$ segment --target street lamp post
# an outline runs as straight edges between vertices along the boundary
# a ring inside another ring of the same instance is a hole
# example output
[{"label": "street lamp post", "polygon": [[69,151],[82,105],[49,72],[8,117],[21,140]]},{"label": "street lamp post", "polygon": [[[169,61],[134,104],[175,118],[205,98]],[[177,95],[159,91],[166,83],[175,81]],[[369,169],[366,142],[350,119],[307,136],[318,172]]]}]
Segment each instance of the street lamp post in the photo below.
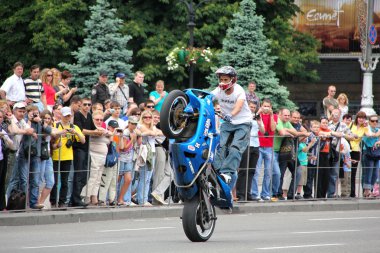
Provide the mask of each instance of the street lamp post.
[{"label": "street lamp post", "polygon": [[[194,37],[195,17],[196,11],[200,5],[204,3],[210,1],[208,0],[203,0],[196,4],[191,0],[189,1],[184,0],[180,0],[180,2],[184,3],[186,7],[188,14],[188,24],[187,24],[189,31],[189,37],[190,35],[189,42],[189,48],[192,49],[194,45]],[[189,71],[189,87],[193,89],[194,82],[193,78],[194,72],[194,68],[193,63],[190,62]]]},{"label": "street lamp post", "polygon": [[359,61],[361,65],[361,68],[364,73],[363,78],[363,83],[361,105],[361,111],[363,111],[368,115],[375,115],[376,113],[373,108],[373,72],[376,68],[379,59],[377,57],[373,62],[372,51],[372,45],[368,39],[370,27],[373,23],[374,1],[372,0],[368,0],[366,7],[364,1],[361,2],[361,9],[358,13],[362,15],[362,17],[359,16],[359,26],[361,26],[361,37],[362,57]]}]

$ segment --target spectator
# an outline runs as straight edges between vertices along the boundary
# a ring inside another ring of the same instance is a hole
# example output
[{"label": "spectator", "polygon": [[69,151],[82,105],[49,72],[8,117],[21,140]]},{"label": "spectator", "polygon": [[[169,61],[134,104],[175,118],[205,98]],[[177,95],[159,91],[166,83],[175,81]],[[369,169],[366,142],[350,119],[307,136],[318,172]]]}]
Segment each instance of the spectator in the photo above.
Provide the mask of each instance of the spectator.
[{"label": "spectator", "polygon": [[354,139],[350,141],[351,147],[351,158],[352,162],[351,171],[351,182],[347,186],[350,190],[350,197],[356,197],[356,188],[355,190],[357,168],[360,161],[361,155],[361,148],[360,144],[363,136],[372,137],[377,137],[380,135],[380,131],[376,133],[371,133],[366,125],[366,115],[364,111],[359,111],[356,115],[355,120],[350,128],[354,136]]},{"label": "spectator", "polygon": [[111,103],[111,107],[110,109],[111,115],[105,122],[106,125],[108,125],[108,122],[111,120],[117,121],[118,123],[118,128],[124,130],[126,126],[126,122],[121,119],[120,116],[121,112],[121,108],[120,104],[116,101],[112,101]]},{"label": "spectator", "polygon": [[341,116],[340,120],[342,120],[343,115],[347,114],[349,110],[348,105],[349,102],[348,99],[347,95],[344,93],[340,93],[337,98],[338,105],[338,109],[340,109]]},{"label": "spectator", "polygon": [[104,104],[106,100],[110,99],[111,96],[110,93],[109,89],[107,85],[108,77],[108,73],[104,71],[100,71],[98,79],[98,83],[94,85],[94,86],[92,89],[92,95],[91,100],[93,104],[97,103]]},{"label": "spectator", "polygon": [[155,107],[154,103],[153,101],[148,99],[147,101],[146,99],[144,106],[145,104],[145,106],[144,110],[148,110],[152,112],[156,109],[154,109]]},{"label": "spectator", "polygon": [[317,138],[314,137],[309,143],[307,137],[300,137],[298,142],[299,144],[297,148],[297,152],[298,166],[297,171],[301,171],[301,177],[298,184],[297,190],[297,194],[294,199],[302,199],[301,193],[303,186],[304,188],[307,184],[307,176],[308,176],[307,172],[308,158],[308,153],[314,146],[317,142]]},{"label": "spectator", "polygon": [[129,89],[128,85],[125,84],[125,74],[123,73],[117,73],[116,76],[116,82],[109,85],[110,95],[111,93],[111,98],[113,101],[117,101],[119,103],[122,110],[122,113],[125,113],[127,110],[129,95]]},{"label": "spectator", "polygon": [[[50,199],[52,206],[56,206],[57,201],[58,203],[58,207],[67,207],[66,200],[67,193],[68,187],[68,178],[70,169],[73,159],[73,149],[72,147],[74,142],[81,142],[83,145],[85,142],[85,137],[79,127],[71,123],[72,113],[71,108],[67,107],[63,107],[61,110],[62,117],[60,122],[55,123],[55,128],[62,130],[62,136],[54,142],[54,146],[52,158],[53,158],[54,178],[56,183],[53,187],[51,192]],[[61,186],[60,190],[58,195],[57,187],[58,181],[58,174],[60,174]]]},{"label": "spectator", "polygon": [[148,197],[152,175],[154,170],[155,160],[155,139],[157,135],[162,135],[161,131],[156,129],[154,126],[152,113],[147,110],[142,112],[138,128],[143,136],[143,144],[147,146],[148,152],[145,164],[139,167],[139,179],[137,193],[137,200],[139,205],[148,206],[152,206],[148,201]]},{"label": "spectator", "polygon": [[13,105],[13,117],[10,122],[11,122],[8,128],[11,134],[16,134],[13,139],[15,147],[16,153],[15,163],[12,169],[8,187],[7,188],[7,196],[10,196],[11,191],[14,189],[18,189],[27,194],[27,185],[28,173],[27,158],[24,152],[24,139],[28,136],[34,135],[34,129],[29,126],[24,120],[26,112],[26,104],[23,102],[18,102]]},{"label": "spectator", "polygon": [[6,208],[5,191],[6,190],[5,186],[7,170],[7,157],[9,150],[10,149],[14,149],[14,145],[12,140],[8,135],[8,133],[7,124],[5,124],[6,127],[4,129],[3,125],[6,115],[4,111],[0,110],[0,211],[1,211]]},{"label": "spectator", "polygon": [[[117,171],[118,165],[117,163],[112,167],[108,167],[104,170],[102,175],[99,193],[99,206],[106,206],[107,195],[109,200],[109,205],[113,206],[117,205],[116,198]],[[109,145],[115,145],[118,153],[124,148],[124,143],[122,140],[122,136],[123,132],[119,130],[121,130],[120,126],[117,121],[112,119],[107,122],[107,129],[113,136],[113,138]],[[115,101],[111,103],[118,103]]]},{"label": "spectator", "polygon": [[[70,108],[72,111],[73,116],[75,113],[79,112],[79,111],[81,107],[81,99],[79,95],[75,95],[71,97],[70,104]],[[72,124],[74,119],[75,118],[72,118]]]},{"label": "spectator", "polygon": [[104,108],[102,104],[100,103],[94,103],[96,104],[92,104],[91,110],[92,112],[99,111],[103,112],[104,110]]},{"label": "spectator", "polygon": [[16,62],[13,66],[13,75],[7,78],[5,82],[3,84],[0,89],[0,93],[1,99],[6,99],[8,103],[11,107],[17,102],[21,101],[25,101],[27,104],[29,101],[25,95],[25,90],[24,83],[22,78],[24,67],[22,63],[20,62]]},{"label": "spectator", "polygon": [[[138,108],[137,104],[135,103],[129,103],[127,107],[127,110],[125,114],[122,118],[122,120],[127,121],[128,121],[129,116],[132,115],[131,113],[133,109]],[[134,116],[136,116],[135,114]]]},{"label": "spectator", "polygon": [[261,119],[260,114],[256,114],[257,105],[253,101],[249,101],[248,104],[250,109],[252,113],[252,127],[250,133],[250,144],[248,148],[244,152],[240,163],[240,167],[238,173],[238,177],[236,185],[236,191],[237,197],[239,201],[243,200],[247,200],[249,201],[254,200],[251,195],[252,181],[259,156],[259,145],[258,132],[265,133],[264,125]]},{"label": "spectator", "polygon": [[[59,96],[60,102],[64,107],[69,106],[70,106],[71,100],[72,96],[73,97],[77,90],[77,87],[71,88],[70,90],[69,84],[71,81],[72,74],[68,71],[66,70],[61,73],[61,82],[60,82],[58,87],[59,89],[60,90],[56,92],[60,95],[55,94],[57,95],[55,96]],[[61,91],[61,93],[58,92]]]},{"label": "spectator", "polygon": [[168,152],[168,141],[161,131],[158,127],[160,120],[160,113],[156,110],[152,111],[153,117],[153,124],[156,128],[157,132],[157,135],[155,139],[155,144],[156,158],[154,168],[152,190],[151,194],[154,199],[152,203],[157,204],[155,203],[166,205],[165,198],[165,192],[170,185],[172,180],[172,172],[171,174],[172,169],[170,164],[170,160]]},{"label": "spectator", "polygon": [[137,71],[135,74],[133,82],[130,84],[129,85],[129,98],[128,102],[134,102],[138,105],[139,105],[144,102],[146,98],[144,96],[144,89],[143,85],[144,79],[144,73],[140,71]]},{"label": "spectator", "polygon": [[53,117],[53,122],[57,122],[61,121],[62,115],[61,110],[63,106],[60,104],[55,104],[52,109]]},{"label": "spectator", "polygon": [[[264,200],[271,200],[271,191],[270,187],[272,184],[272,192],[277,192],[280,182],[280,170],[277,162],[275,162],[273,154],[273,138],[276,128],[278,118],[277,114],[273,114],[272,105],[270,99],[266,98],[262,101],[261,107],[257,113],[259,114],[264,126],[264,135],[260,131],[258,132],[260,145],[259,150],[259,157],[256,168],[256,171],[253,178],[252,187],[252,198],[257,201]],[[263,161],[264,163],[264,172],[261,195],[259,194],[258,185],[258,181],[260,174]]]},{"label": "spectator", "polygon": [[58,86],[53,86],[54,75],[52,70],[50,69],[43,69],[41,73],[41,79],[43,87],[45,93],[47,109],[49,109],[51,112],[53,107],[56,103],[56,95],[59,96],[60,94],[59,92],[57,95]]},{"label": "spectator", "polygon": [[45,92],[44,88],[40,79],[39,80],[40,72],[40,67],[37,65],[33,65],[30,69],[30,77],[29,77],[24,80],[25,90],[25,94],[27,98],[28,99],[35,105],[37,106],[40,112],[47,108],[47,104]]},{"label": "spectator", "polygon": [[160,80],[159,79],[156,83],[155,91],[152,91],[149,95],[149,99],[154,102],[155,106],[153,107],[159,112],[161,111],[162,105],[164,101],[168,94],[165,90],[164,92],[164,81]]},{"label": "spectator", "polygon": [[89,138],[89,149],[91,162],[90,163],[90,169],[89,178],[86,186],[81,189],[81,196],[85,197],[85,204],[98,205],[98,195],[102,176],[104,169],[104,165],[106,160],[106,156],[108,151],[108,146],[111,140],[111,133],[102,127],[103,119],[103,112],[99,111],[95,111],[92,116],[93,122],[97,131],[102,135],[96,134]]},{"label": "spectator", "polygon": [[91,98],[82,98],[81,103],[81,107],[79,111],[74,114],[74,123],[82,132],[85,136],[85,143],[75,142],[73,143],[74,161],[73,189],[72,191],[71,202],[72,206],[85,206],[86,204],[81,200],[81,196],[82,188],[86,185],[87,181],[88,168],[88,164],[89,144],[90,144],[89,137],[90,135],[95,136],[100,136],[104,134],[104,131],[95,127],[90,111],[91,105]]},{"label": "spectator", "polygon": [[[123,134],[124,148],[120,152],[120,166],[119,171],[118,182],[120,186],[120,191],[118,197],[117,204],[120,205],[129,205],[127,206],[133,205],[131,201],[131,184],[133,177],[134,172],[133,167],[134,166],[133,159],[134,151],[133,147],[135,143],[137,138],[137,134],[135,130],[137,126],[138,122],[138,118],[134,116],[131,116],[128,121],[128,127],[124,130]],[[126,201],[123,200],[126,199]]]},{"label": "spectator", "polygon": [[[362,163],[363,173],[362,177],[363,197],[368,198],[373,197],[372,192],[375,183],[378,178],[378,165],[379,159],[370,156],[370,149],[375,149],[380,148],[380,142],[378,136],[370,137],[365,136],[363,139],[363,159]],[[379,132],[379,128],[377,128],[378,120],[378,115],[371,115],[369,118],[369,124],[368,129],[370,134],[371,133],[374,135]]]},{"label": "spectator", "polygon": [[328,88],[328,94],[323,100],[324,115],[330,120],[331,112],[334,108],[338,108],[338,103],[336,99],[334,97],[336,93],[336,87],[332,85],[331,84]]},{"label": "spectator", "polygon": [[60,82],[61,82],[62,76],[60,71],[56,68],[52,68],[49,70],[51,70],[53,74],[53,78],[52,85],[54,87],[58,87]]},{"label": "spectator", "polygon": [[246,94],[247,103],[251,101],[255,103],[257,107],[260,105],[260,99],[256,94],[255,92],[256,88],[256,83],[253,81],[251,81],[248,85],[248,92]]}]

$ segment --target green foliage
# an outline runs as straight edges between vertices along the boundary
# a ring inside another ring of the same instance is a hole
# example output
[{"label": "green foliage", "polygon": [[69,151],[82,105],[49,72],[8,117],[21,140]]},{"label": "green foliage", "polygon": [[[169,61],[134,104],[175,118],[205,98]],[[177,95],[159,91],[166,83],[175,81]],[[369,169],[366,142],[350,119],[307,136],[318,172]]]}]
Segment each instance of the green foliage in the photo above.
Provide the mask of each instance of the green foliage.
[{"label": "green foliage", "polygon": [[90,7],[91,15],[89,20],[85,22],[85,28],[86,36],[84,40],[84,45],[75,52],[73,54],[77,64],[71,64],[63,63],[60,65],[73,73],[77,86],[79,83],[79,92],[88,97],[92,87],[96,82],[99,75],[99,71],[106,71],[111,75],[117,72],[125,72],[127,81],[131,79],[132,75],[132,65],[130,63],[132,56],[132,51],[127,49],[127,44],[131,37],[120,33],[123,21],[116,17],[116,9],[110,7],[110,4],[105,0],[97,0],[96,5]]},{"label": "green foliage", "polygon": [[[238,83],[243,86],[247,85],[249,81],[254,80],[257,84],[257,93],[262,98],[266,97],[271,99],[275,109],[284,106],[292,110],[295,106],[288,98],[289,94],[286,88],[280,85],[275,73],[272,69],[275,59],[270,53],[269,42],[263,33],[264,19],[255,13],[256,5],[252,0],[243,0],[240,5],[240,9],[238,13],[234,14],[230,27],[223,42],[223,49],[219,56],[219,62],[221,66],[226,65],[234,66],[238,73]],[[211,82],[215,78],[212,74],[209,79]],[[215,81],[213,84],[216,85]]]}]

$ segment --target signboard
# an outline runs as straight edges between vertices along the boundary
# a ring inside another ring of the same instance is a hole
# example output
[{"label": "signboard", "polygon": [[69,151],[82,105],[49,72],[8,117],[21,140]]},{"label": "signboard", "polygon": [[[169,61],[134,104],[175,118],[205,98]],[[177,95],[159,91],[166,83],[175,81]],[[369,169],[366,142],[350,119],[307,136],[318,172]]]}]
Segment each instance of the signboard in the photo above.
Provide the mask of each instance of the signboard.
[{"label": "signboard", "polygon": [[[358,23],[358,4],[356,0],[295,0],[295,3],[300,7],[301,11],[293,20],[293,25],[295,29],[301,32],[311,33],[314,36],[321,41],[322,47],[319,53],[343,53],[360,52],[360,47]],[[379,41],[380,17],[380,1],[375,1],[374,5],[373,28],[371,37],[374,42]],[[376,38],[372,37],[376,33]]]},{"label": "signboard", "polygon": [[377,39],[377,32],[376,27],[372,24],[370,27],[368,35],[368,40],[371,45],[374,45],[376,43]]}]

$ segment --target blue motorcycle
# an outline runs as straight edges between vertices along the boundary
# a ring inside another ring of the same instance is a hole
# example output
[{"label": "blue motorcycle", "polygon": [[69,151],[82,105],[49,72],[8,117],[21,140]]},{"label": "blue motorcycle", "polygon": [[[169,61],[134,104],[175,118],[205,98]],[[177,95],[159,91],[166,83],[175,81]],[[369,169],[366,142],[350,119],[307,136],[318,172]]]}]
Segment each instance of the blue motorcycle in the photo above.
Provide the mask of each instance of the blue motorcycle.
[{"label": "blue motorcycle", "polygon": [[171,162],[175,177],[175,184],[177,188],[181,199],[184,203],[182,215],[182,221],[184,232],[189,239],[194,242],[203,242],[208,240],[212,235],[214,230],[217,217],[216,218],[215,206],[223,209],[232,210],[233,204],[232,194],[230,188],[223,180],[215,170],[212,165],[219,142],[219,135],[217,132],[215,120],[215,113],[212,100],[213,95],[207,92],[196,89],[188,89],[184,91],[176,90],[169,93],[162,106],[160,118],[160,125],[163,132],[170,140],[170,154]]}]

